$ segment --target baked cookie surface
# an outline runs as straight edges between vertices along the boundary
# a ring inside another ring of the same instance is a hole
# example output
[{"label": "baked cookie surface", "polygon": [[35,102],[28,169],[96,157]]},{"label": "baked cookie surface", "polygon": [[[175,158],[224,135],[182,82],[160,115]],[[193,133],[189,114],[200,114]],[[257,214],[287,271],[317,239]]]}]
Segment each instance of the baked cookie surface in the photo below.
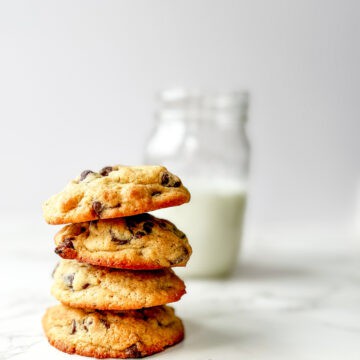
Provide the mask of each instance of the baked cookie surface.
[{"label": "baked cookie surface", "polygon": [[43,214],[46,221],[50,224],[61,224],[82,222],[98,219],[105,219],[135,215],[162,208],[179,205],[190,201],[190,193],[182,184],[180,179],[162,166],[125,166],[117,165],[105,167],[98,172],[86,170],[78,177],[67,185],[64,190],[48,199],[43,205]]},{"label": "baked cookie surface", "polygon": [[191,247],[184,233],[169,221],[157,218],[149,214],[141,214],[134,216],[65,225],[55,236],[56,253],[66,259],[73,259],[95,265],[126,269],[141,269],[145,270],[158,269],[166,267],[185,266],[192,252]]},{"label": "baked cookie surface", "polygon": [[161,351],[168,347],[181,341],[184,337],[184,330],[181,320],[175,316],[174,310],[167,306],[160,306],[151,308],[118,312],[96,311],[74,309],[61,304],[48,309],[43,318],[42,322],[45,333],[51,345],[66,353],[101,358],[141,358]]},{"label": "baked cookie surface", "polygon": [[80,263],[74,260],[62,260],[53,272],[54,282],[51,291],[52,295],[62,303],[72,307],[89,309],[112,310],[129,310],[157,306],[177,301],[186,293],[184,282],[170,269],[164,269],[148,271],[141,271],[123,270],[93,266],[88,264]]}]

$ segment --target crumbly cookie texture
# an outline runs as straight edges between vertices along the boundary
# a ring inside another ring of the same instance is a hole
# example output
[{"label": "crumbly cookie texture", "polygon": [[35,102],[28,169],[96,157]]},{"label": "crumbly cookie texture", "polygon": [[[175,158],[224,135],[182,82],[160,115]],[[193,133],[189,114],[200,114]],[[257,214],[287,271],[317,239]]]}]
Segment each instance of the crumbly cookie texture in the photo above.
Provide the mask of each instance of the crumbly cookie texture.
[{"label": "crumbly cookie texture", "polygon": [[168,347],[181,341],[184,337],[184,330],[181,320],[175,316],[173,308],[166,306],[160,306],[151,308],[118,312],[98,311],[91,311],[71,308],[64,305],[58,305],[48,309],[43,318],[42,322],[45,333],[51,345],[66,353],[101,358],[141,358],[161,351]]},{"label": "crumbly cookie texture", "polygon": [[130,310],[156,306],[178,301],[186,291],[184,283],[171,269],[164,269],[148,271],[142,271],[124,270],[93,266],[88,264],[80,263],[75,260],[62,260],[53,273],[54,281],[51,291],[53,296],[62,303],[72,307],[89,309],[112,310]]},{"label": "crumbly cookie texture", "polygon": [[190,200],[190,194],[177,176],[171,173],[164,166],[125,166],[117,165],[105,167],[98,172],[87,170],[83,171],[79,177],[69,183],[64,190],[48,199],[43,205],[43,214],[46,221],[50,224],[58,224],[75,223],[100,219],[104,219],[135,215],[162,208],[180,205]]},{"label": "crumbly cookie texture", "polygon": [[180,266],[185,266],[192,252],[191,247],[184,233],[169,221],[157,218],[149,214],[142,214],[134,216],[114,219],[102,220],[66,225],[55,235],[56,253],[66,259],[73,259],[95,265],[126,269],[141,269],[146,270]]}]

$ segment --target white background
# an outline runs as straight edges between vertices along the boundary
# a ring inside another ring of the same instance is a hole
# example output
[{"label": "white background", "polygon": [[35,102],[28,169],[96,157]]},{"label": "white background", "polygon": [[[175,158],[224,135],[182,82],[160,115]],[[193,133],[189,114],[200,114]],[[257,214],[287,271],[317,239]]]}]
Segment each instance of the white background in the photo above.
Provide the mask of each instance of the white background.
[{"label": "white background", "polygon": [[118,163],[141,164],[144,145],[151,131],[154,109],[154,93],[160,89],[176,86],[221,90],[248,89],[252,94],[249,127],[252,146],[252,178],[247,228],[251,232],[265,232],[269,229],[319,230],[328,233],[351,233],[354,229],[356,183],[360,181],[360,66],[360,6],[358,1],[278,1],[181,0],[81,1],[10,1],[0,1],[0,132],[1,200],[0,215],[3,223],[9,219],[41,221],[41,202],[60,189],[73,177],[86,168],[99,169],[104,165]]}]

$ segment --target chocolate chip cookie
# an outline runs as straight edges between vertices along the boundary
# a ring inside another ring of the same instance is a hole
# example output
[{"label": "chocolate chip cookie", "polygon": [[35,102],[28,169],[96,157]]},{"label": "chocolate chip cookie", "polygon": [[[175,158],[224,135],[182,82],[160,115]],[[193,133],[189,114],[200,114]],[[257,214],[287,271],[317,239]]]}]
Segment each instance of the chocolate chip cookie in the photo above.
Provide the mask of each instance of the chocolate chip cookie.
[{"label": "chocolate chip cookie", "polygon": [[130,216],[162,208],[179,205],[190,201],[190,193],[182,184],[181,180],[162,166],[125,166],[117,165],[105,167],[98,172],[86,170],[81,173],[79,177],[69,183],[64,190],[48,199],[43,205],[43,212],[45,220],[51,224],[58,224],[75,223],[94,220]]},{"label": "chocolate chip cookie", "polygon": [[74,259],[95,265],[126,269],[141,269],[146,270],[180,266],[185,266],[191,254],[192,250],[184,233],[169,221],[157,218],[149,214],[143,214],[134,216],[114,219],[102,220],[66,225],[55,236],[56,247],[55,252],[63,258],[68,259]]},{"label": "chocolate chip cookie", "polygon": [[53,296],[62,303],[77,308],[108,310],[129,310],[155,306],[178,301],[186,291],[184,283],[171,269],[164,269],[148,271],[136,271],[115,269],[95,266],[78,262],[74,260],[62,260],[53,273],[54,281],[51,291]]},{"label": "chocolate chip cookie", "polygon": [[175,316],[173,308],[166,306],[161,306],[145,309],[119,312],[99,311],[94,311],[75,309],[63,305],[59,305],[48,309],[42,320],[44,330],[50,344],[63,352],[99,358],[141,358],[161,351],[168,347],[181,341],[184,336],[184,330],[181,320]]}]

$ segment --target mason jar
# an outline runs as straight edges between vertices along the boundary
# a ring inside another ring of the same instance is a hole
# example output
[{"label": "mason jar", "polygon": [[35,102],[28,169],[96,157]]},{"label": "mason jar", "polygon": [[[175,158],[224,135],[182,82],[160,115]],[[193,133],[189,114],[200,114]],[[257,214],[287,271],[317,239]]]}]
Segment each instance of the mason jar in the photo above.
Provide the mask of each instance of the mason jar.
[{"label": "mason jar", "polygon": [[175,268],[176,272],[183,276],[200,277],[220,277],[230,275],[236,265],[242,233],[247,191],[249,160],[249,144],[245,129],[247,119],[248,97],[247,92],[239,92],[212,94],[180,89],[170,89],[159,94],[154,127],[145,150],[145,163],[150,164],[161,164],[180,177],[192,195],[190,203],[176,207],[156,211],[153,215],[169,219],[180,229],[185,232],[193,249],[193,253],[185,269]]}]

